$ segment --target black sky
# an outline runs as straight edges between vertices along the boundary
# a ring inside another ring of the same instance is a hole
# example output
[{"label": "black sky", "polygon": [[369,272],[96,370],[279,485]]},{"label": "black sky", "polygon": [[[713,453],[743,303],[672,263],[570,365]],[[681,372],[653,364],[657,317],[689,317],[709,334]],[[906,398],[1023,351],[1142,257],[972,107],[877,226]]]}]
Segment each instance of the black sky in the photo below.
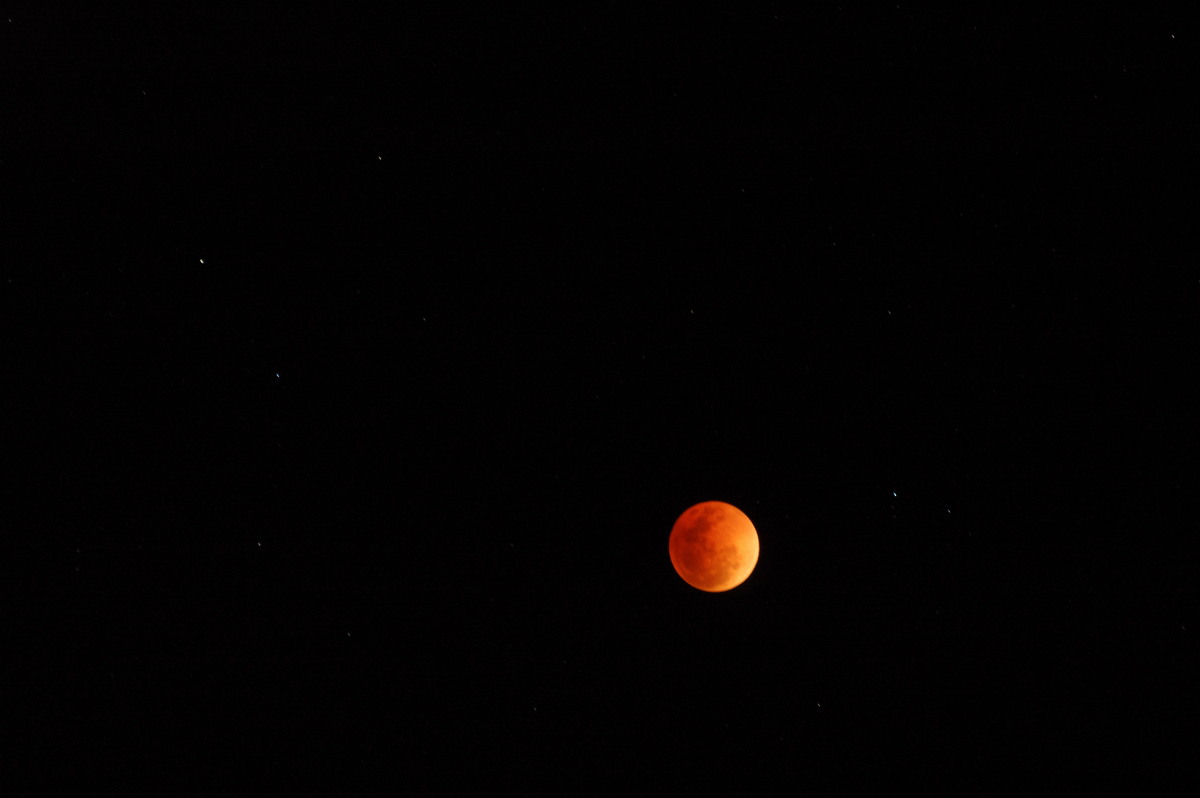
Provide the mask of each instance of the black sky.
[{"label": "black sky", "polygon": [[[1194,242],[1195,30],[1146,10],[1016,18],[994,3],[943,13],[898,6],[624,11],[597,2],[550,13],[293,10],[224,12],[160,6],[66,13],[23,6],[0,22],[5,223],[0,304],[3,333],[7,651],[16,669],[4,751],[41,785],[82,780],[105,792],[148,781],[164,794],[264,793],[300,787],[351,793],[672,793],[694,785],[756,792],[916,787],[926,793],[1001,794],[1119,774],[1173,781],[1196,726],[1181,680],[1195,669],[1196,326],[1200,287]],[[709,498],[736,503],[758,525],[763,551],[755,575],[728,595],[700,594],[673,574],[665,541],[679,512]]]}]

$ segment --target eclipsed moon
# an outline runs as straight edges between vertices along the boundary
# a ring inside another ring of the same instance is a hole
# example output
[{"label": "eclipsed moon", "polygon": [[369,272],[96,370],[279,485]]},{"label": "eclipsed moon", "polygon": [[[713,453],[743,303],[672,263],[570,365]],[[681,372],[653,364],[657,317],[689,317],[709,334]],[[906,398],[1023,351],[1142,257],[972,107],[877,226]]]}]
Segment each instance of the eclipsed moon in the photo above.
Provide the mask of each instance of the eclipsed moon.
[{"label": "eclipsed moon", "polygon": [[718,501],[707,501],[695,505],[684,511],[674,524],[669,539],[669,552],[672,563],[679,576],[692,587],[708,592],[724,592],[740,585],[748,578],[756,566],[760,549],[757,531],[748,517],[734,505]]}]

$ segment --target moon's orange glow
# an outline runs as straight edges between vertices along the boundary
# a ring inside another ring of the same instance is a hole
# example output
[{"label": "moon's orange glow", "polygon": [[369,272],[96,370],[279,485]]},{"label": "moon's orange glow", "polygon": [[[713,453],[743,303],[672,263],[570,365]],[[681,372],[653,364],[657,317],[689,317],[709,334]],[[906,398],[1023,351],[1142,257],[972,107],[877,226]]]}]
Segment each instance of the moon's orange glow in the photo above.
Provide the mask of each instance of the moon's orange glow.
[{"label": "moon's orange glow", "polygon": [[682,579],[693,587],[709,592],[724,592],[742,584],[755,568],[759,555],[760,547],[757,532],[749,518],[739,509],[725,502],[710,501],[697,504],[685,510],[675,523],[669,538],[669,553],[673,566]]}]

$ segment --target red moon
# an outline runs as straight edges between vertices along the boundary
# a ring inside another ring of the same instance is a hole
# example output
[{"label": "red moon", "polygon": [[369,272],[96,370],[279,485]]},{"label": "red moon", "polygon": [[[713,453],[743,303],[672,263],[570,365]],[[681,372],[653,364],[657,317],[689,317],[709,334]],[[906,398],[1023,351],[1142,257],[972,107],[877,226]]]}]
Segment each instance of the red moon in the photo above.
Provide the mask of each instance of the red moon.
[{"label": "red moon", "polygon": [[709,592],[724,592],[740,585],[748,578],[756,566],[760,549],[757,532],[749,518],[739,509],[725,502],[710,501],[697,504],[684,511],[674,524],[669,540],[669,552],[672,563],[679,576],[692,587]]}]

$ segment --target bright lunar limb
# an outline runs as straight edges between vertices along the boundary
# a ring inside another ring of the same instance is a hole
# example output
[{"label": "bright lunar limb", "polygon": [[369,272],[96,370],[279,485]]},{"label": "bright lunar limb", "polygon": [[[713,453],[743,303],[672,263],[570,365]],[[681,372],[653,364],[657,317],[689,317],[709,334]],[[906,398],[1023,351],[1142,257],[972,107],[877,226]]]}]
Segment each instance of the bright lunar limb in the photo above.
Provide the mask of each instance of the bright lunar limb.
[{"label": "bright lunar limb", "polygon": [[742,584],[755,568],[759,554],[759,537],[751,521],[741,510],[725,502],[709,501],[697,504],[687,509],[676,521],[670,535],[669,552],[672,563],[679,576],[692,587],[708,592],[724,592]]}]

